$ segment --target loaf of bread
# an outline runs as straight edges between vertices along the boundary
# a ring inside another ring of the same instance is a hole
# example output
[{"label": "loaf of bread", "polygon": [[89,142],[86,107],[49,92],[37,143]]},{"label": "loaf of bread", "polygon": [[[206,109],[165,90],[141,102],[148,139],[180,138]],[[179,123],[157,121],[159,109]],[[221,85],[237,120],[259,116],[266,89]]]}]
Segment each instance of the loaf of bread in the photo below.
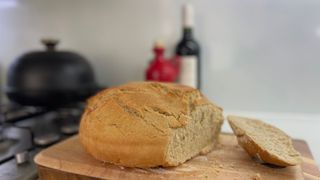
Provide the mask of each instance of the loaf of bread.
[{"label": "loaf of bread", "polygon": [[182,85],[165,83],[147,82],[135,82],[104,90],[88,100],[87,106],[81,120],[79,134],[81,143],[89,154],[98,160],[128,167],[137,167],[176,166],[201,153],[208,153],[213,147],[217,140],[223,120],[222,109],[208,101],[198,90]]},{"label": "loaf of bread", "polygon": [[256,119],[252,119],[236,116],[228,116],[228,121],[235,134],[237,137],[239,145],[243,147],[247,152],[250,156],[255,157],[267,163],[279,166],[291,166],[299,164],[301,160],[300,154],[295,150],[292,144],[291,138],[281,130],[273,126]]}]

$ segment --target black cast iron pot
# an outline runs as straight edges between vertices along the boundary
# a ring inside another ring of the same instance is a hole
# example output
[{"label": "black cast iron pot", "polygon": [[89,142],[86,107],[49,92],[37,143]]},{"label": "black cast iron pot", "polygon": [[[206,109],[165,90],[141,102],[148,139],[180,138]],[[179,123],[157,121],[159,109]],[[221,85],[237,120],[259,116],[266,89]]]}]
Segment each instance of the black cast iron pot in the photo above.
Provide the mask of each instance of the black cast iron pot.
[{"label": "black cast iron pot", "polygon": [[23,105],[44,106],[61,106],[83,100],[94,93],[98,90],[95,80],[93,70],[89,63],[81,56],[75,53],[66,51],[56,51],[55,48],[58,42],[57,40],[42,40],[42,42],[46,47],[46,51],[39,51],[27,53],[16,59],[12,65],[9,68],[7,79],[7,85],[6,92],[10,100]]}]

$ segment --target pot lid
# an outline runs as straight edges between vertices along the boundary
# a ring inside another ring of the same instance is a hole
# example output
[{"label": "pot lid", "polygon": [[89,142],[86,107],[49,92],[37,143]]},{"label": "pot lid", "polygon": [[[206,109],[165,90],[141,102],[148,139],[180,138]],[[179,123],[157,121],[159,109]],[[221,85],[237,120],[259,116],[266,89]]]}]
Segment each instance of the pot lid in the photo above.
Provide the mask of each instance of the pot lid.
[{"label": "pot lid", "polygon": [[80,89],[93,86],[95,85],[95,80],[93,70],[87,59],[77,53],[66,51],[56,51],[56,47],[60,41],[56,39],[47,38],[40,41],[46,46],[46,51],[34,51],[26,53],[19,57],[9,66],[7,80],[7,89],[36,89],[40,90],[57,89]]}]

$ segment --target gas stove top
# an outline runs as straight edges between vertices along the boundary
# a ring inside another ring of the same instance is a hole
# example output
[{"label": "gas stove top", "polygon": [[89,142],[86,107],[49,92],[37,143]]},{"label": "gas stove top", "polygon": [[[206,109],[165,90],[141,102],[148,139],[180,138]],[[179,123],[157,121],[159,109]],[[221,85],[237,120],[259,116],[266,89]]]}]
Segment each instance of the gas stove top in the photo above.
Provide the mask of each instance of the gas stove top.
[{"label": "gas stove top", "polygon": [[66,107],[51,109],[36,107],[29,107],[14,105],[1,105],[0,108],[0,180],[13,179],[37,179],[37,170],[33,160],[36,153],[45,148],[71,136],[77,133],[81,114],[85,105],[80,103]]}]

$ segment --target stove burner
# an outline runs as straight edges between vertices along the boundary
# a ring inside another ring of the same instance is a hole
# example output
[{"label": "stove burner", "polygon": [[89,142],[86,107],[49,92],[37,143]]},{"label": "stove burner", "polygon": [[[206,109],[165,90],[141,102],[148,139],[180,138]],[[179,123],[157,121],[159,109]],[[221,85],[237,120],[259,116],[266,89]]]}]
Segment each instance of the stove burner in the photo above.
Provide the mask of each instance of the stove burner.
[{"label": "stove burner", "polygon": [[52,144],[58,141],[59,139],[60,141],[60,135],[58,134],[47,134],[42,136],[36,137],[34,139],[34,143],[39,146],[47,146]]},{"label": "stove burner", "polygon": [[84,108],[83,103],[53,109],[24,106],[18,106],[14,104],[4,105],[0,105],[0,179],[37,179],[37,172],[35,163],[32,161],[36,153],[49,146],[69,137],[70,136],[78,132],[80,117]]},{"label": "stove burner", "polygon": [[38,107],[26,106],[22,106],[11,104],[7,106],[0,105],[0,110],[1,118],[2,122],[7,122],[12,123],[26,118],[31,117],[38,114],[42,114],[46,112],[47,112],[47,110],[43,108]]},{"label": "stove burner", "polygon": [[31,132],[27,129],[26,128],[22,128],[16,127],[8,126],[4,128],[2,133],[4,138],[3,140],[0,144],[0,165],[5,162],[9,159],[13,158],[15,154],[25,151],[31,148],[32,148],[32,136]]}]

